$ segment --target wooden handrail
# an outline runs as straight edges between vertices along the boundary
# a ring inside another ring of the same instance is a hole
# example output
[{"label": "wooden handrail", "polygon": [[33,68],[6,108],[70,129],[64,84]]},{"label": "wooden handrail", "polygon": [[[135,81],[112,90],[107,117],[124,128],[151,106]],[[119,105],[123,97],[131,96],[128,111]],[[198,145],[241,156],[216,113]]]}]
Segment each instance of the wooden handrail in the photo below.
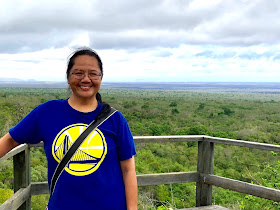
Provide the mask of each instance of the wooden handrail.
[{"label": "wooden handrail", "polygon": [[[198,182],[199,180],[199,173],[196,171],[192,172],[183,172],[163,173],[147,174],[143,174],[137,175],[137,182],[138,186],[158,185],[161,184],[181,183],[192,182]],[[31,195],[48,194],[49,194],[48,183],[49,182],[33,182],[31,185]]]},{"label": "wooden handrail", "polygon": [[253,142],[241,140],[236,140],[232,139],[222,138],[216,137],[204,136],[204,141],[207,141],[215,143],[225,144],[234,146],[238,146],[252,148],[263,150],[273,151],[278,152],[280,152],[280,145],[276,145],[263,143]]},{"label": "wooden handrail", "polygon": [[0,159],[0,163],[5,160],[7,160],[7,159],[12,157],[15,156],[15,155],[20,153],[24,151],[28,148],[28,145],[26,144],[22,144],[18,146],[11,150],[11,151],[1,158]]},{"label": "wooden handrail", "polygon": [[232,190],[234,191],[252,195],[263,198],[275,201],[280,202],[280,190],[278,190],[253,184],[240,181],[227,178],[213,175],[205,174],[200,174],[200,181],[210,185],[214,185],[222,188]]},{"label": "wooden handrail", "polygon": [[[176,183],[195,182],[197,183],[196,201],[196,206],[200,206],[211,205],[212,201],[212,185],[235,191],[244,193],[275,201],[280,202],[280,190],[278,190],[244,182],[213,175],[214,149],[214,143],[245,147],[278,152],[280,151],[280,145],[269,144],[238,140],[200,135],[182,135],[180,136],[135,136],[134,139],[135,143],[153,143],[176,142],[198,142],[198,150],[197,171],[191,172],[179,172],[155,174],[143,174],[137,175],[138,185],[140,186],[164,184]],[[20,207],[22,209],[30,209],[30,199],[32,195],[44,194],[48,194],[48,182],[42,182],[30,183],[30,175],[29,152],[30,147],[43,147],[43,142],[38,143],[40,144],[30,145],[24,144],[17,147],[0,159],[0,163],[9,158],[17,156],[16,160],[20,160],[25,168],[24,170],[17,174],[18,180],[16,192],[5,202],[0,206],[0,210],[8,208],[16,209]]]},{"label": "wooden handrail", "polygon": [[[208,141],[210,142],[223,144],[235,146],[239,146],[243,147],[254,148],[262,150],[276,151],[280,151],[280,145],[269,144],[263,143],[254,142],[242,140],[237,140],[225,138],[214,137],[203,135],[175,135],[173,136],[134,136],[134,139],[135,143],[154,143],[175,142],[192,142],[197,141],[195,142],[204,141]],[[30,147],[43,147],[43,142],[41,142],[37,144],[32,144],[28,146]]]}]

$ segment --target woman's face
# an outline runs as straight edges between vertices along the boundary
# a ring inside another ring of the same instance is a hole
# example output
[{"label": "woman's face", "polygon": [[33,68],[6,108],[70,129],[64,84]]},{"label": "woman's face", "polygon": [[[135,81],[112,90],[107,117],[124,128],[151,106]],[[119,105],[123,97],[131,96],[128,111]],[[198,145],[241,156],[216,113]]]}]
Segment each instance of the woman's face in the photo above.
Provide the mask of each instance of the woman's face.
[{"label": "woman's face", "polygon": [[[86,55],[82,55],[77,57],[76,58],[73,66],[71,69],[70,73],[67,77],[68,82],[72,90],[73,94],[74,97],[82,100],[87,99],[91,99],[95,100],[96,94],[99,91],[102,79],[101,75],[99,78],[91,79],[87,76],[90,74],[95,73],[101,74],[101,71],[98,65],[98,62],[96,58]],[[85,74],[83,78],[81,78],[75,75],[75,73],[81,73]]]}]

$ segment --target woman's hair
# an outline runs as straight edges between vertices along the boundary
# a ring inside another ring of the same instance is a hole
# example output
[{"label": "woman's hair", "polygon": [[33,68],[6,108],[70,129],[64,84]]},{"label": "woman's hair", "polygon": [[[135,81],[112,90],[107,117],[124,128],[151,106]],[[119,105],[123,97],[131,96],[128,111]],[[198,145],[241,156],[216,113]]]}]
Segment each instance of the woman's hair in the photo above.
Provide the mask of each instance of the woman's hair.
[{"label": "woman's hair", "polygon": [[[70,75],[70,72],[75,63],[75,59],[79,56],[86,55],[96,58],[98,62],[98,65],[101,71],[101,77],[103,77],[103,65],[101,59],[97,53],[95,51],[88,47],[81,47],[83,48],[79,48],[70,55],[69,58],[67,66],[67,69],[66,74],[68,79]],[[99,91],[96,95],[96,99],[101,102],[102,102],[102,99],[100,94]]]}]

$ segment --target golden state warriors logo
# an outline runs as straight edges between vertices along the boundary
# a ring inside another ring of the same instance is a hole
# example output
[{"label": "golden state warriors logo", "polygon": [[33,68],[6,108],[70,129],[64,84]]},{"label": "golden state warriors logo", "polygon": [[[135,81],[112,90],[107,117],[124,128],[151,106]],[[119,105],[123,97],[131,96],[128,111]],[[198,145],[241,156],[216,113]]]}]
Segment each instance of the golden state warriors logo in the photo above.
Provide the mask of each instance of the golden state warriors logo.
[{"label": "golden state warriors logo", "polygon": [[[96,129],[90,133],[90,134],[84,141],[66,166],[65,169],[67,172],[73,175],[80,176],[88,175],[97,170],[100,165],[103,161],[107,153],[107,145],[104,137],[102,133],[99,129]],[[81,133],[86,129],[88,125],[84,124],[73,124],[61,130],[56,137],[53,143],[52,148],[52,154],[56,161],[60,162],[63,157],[68,150]]]}]

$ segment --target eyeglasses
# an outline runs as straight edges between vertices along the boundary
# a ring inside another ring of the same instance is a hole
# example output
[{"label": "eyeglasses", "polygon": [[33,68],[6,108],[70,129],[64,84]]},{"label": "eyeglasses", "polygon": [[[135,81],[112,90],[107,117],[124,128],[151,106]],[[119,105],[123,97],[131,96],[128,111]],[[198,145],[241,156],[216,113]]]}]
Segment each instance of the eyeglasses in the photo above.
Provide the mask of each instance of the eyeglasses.
[{"label": "eyeglasses", "polygon": [[90,72],[87,74],[83,72],[71,72],[71,76],[72,75],[77,79],[83,79],[86,75],[90,78],[88,79],[94,80],[98,80],[102,75],[101,73],[97,72]]}]

